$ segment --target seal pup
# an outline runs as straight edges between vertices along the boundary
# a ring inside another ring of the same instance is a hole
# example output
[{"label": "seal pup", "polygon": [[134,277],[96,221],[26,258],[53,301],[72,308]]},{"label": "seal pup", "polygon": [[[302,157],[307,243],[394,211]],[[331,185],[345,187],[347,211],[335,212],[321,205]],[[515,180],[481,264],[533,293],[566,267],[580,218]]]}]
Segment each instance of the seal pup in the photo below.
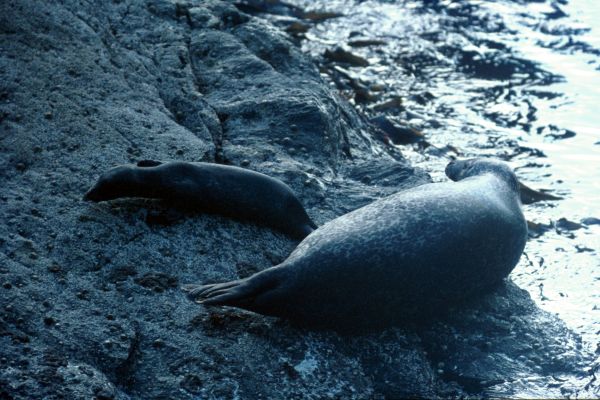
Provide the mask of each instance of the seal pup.
[{"label": "seal pup", "polygon": [[85,195],[83,199],[96,202],[128,197],[137,197],[162,199],[186,209],[219,214],[242,220],[249,220],[261,225],[266,225],[281,231],[297,239],[304,238],[317,227],[310,218],[290,187],[279,180],[257,172],[237,167],[209,163],[171,162],[163,163],[152,160],[143,160],[134,165],[123,165],[112,168],[103,174],[92,188]]},{"label": "seal pup", "polygon": [[485,292],[508,276],[520,258],[527,239],[527,225],[521,210],[518,181],[513,171],[504,163],[483,159],[450,162],[445,172],[453,182],[427,184],[391,195],[326,223],[307,236],[284,262],[247,278],[223,283],[203,285],[188,285],[183,288],[197,302],[212,306],[233,306],[263,314],[289,319],[302,324],[330,327],[377,326],[422,319],[479,293]]}]

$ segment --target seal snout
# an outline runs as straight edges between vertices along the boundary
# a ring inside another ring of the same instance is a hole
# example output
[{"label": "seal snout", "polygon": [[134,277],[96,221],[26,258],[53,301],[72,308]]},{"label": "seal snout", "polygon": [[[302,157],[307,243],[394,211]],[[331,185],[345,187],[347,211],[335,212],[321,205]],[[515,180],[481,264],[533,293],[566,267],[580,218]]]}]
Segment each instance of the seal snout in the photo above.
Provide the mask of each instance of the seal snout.
[{"label": "seal snout", "polygon": [[83,199],[85,201],[99,202],[100,198],[95,187],[93,187],[84,194]]}]

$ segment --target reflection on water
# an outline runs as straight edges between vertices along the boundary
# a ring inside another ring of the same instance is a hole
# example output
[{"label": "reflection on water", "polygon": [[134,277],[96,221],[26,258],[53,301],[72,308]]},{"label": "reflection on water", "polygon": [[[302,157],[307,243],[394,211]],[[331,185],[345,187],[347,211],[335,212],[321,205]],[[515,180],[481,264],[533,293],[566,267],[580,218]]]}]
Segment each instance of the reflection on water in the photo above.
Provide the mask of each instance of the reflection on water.
[{"label": "reflection on water", "polygon": [[[449,157],[493,156],[507,160],[529,186],[548,189],[565,198],[561,201],[537,203],[525,206],[526,218],[538,226],[527,246],[525,255],[510,277],[521,287],[527,289],[539,306],[557,314],[576,332],[581,334],[591,353],[600,353],[600,183],[600,54],[600,2],[596,0],[523,0],[469,1],[435,0],[425,1],[344,0],[328,1],[298,0],[293,3],[304,7],[342,12],[344,16],[316,24],[307,33],[302,46],[321,62],[322,68],[343,94],[372,117],[384,113],[402,123],[424,132],[430,147],[415,145],[401,146],[403,154],[416,164],[428,170],[436,180],[444,180],[443,169]],[[356,65],[360,59],[328,64],[321,55],[339,46],[368,61],[368,66]]]}]

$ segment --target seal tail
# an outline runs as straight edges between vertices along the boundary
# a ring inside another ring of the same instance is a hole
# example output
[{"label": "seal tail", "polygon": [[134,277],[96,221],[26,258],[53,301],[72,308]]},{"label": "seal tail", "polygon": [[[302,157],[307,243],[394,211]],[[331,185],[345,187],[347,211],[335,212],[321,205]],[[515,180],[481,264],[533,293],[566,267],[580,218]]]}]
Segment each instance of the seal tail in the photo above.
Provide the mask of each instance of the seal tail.
[{"label": "seal tail", "polygon": [[243,308],[252,311],[257,311],[258,303],[257,299],[262,297],[277,286],[277,280],[273,274],[267,272],[267,270],[245,279],[236,280],[217,284],[200,285],[196,284],[185,285],[181,288],[187,292],[190,298],[200,304],[212,306],[229,306]]}]

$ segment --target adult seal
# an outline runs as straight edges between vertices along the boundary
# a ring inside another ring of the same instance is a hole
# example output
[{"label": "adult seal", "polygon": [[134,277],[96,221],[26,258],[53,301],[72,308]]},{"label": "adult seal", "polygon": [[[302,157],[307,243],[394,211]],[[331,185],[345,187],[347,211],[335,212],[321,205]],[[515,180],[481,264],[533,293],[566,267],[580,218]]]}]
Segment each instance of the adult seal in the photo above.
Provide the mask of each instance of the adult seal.
[{"label": "adult seal", "polygon": [[171,162],[163,163],[151,160],[143,160],[134,165],[123,165],[112,168],[101,176],[96,184],[85,194],[84,199],[96,202],[126,197],[137,197],[161,199],[186,209],[219,214],[238,219],[252,221],[258,224],[270,226],[298,239],[302,239],[312,232],[316,227],[291,189],[279,180],[257,172],[237,167],[209,163]]},{"label": "adult seal", "polygon": [[280,264],[244,279],[218,284],[184,286],[192,298],[205,305],[238,307],[259,313],[288,319],[304,324],[334,327],[387,325],[410,320],[418,320],[491,288],[502,281],[516,265],[524,248],[527,236],[527,225],[521,210],[518,179],[505,163],[481,159],[450,162],[445,172],[453,182],[427,184],[389,196],[331,221],[317,229],[304,239],[287,259]]}]

